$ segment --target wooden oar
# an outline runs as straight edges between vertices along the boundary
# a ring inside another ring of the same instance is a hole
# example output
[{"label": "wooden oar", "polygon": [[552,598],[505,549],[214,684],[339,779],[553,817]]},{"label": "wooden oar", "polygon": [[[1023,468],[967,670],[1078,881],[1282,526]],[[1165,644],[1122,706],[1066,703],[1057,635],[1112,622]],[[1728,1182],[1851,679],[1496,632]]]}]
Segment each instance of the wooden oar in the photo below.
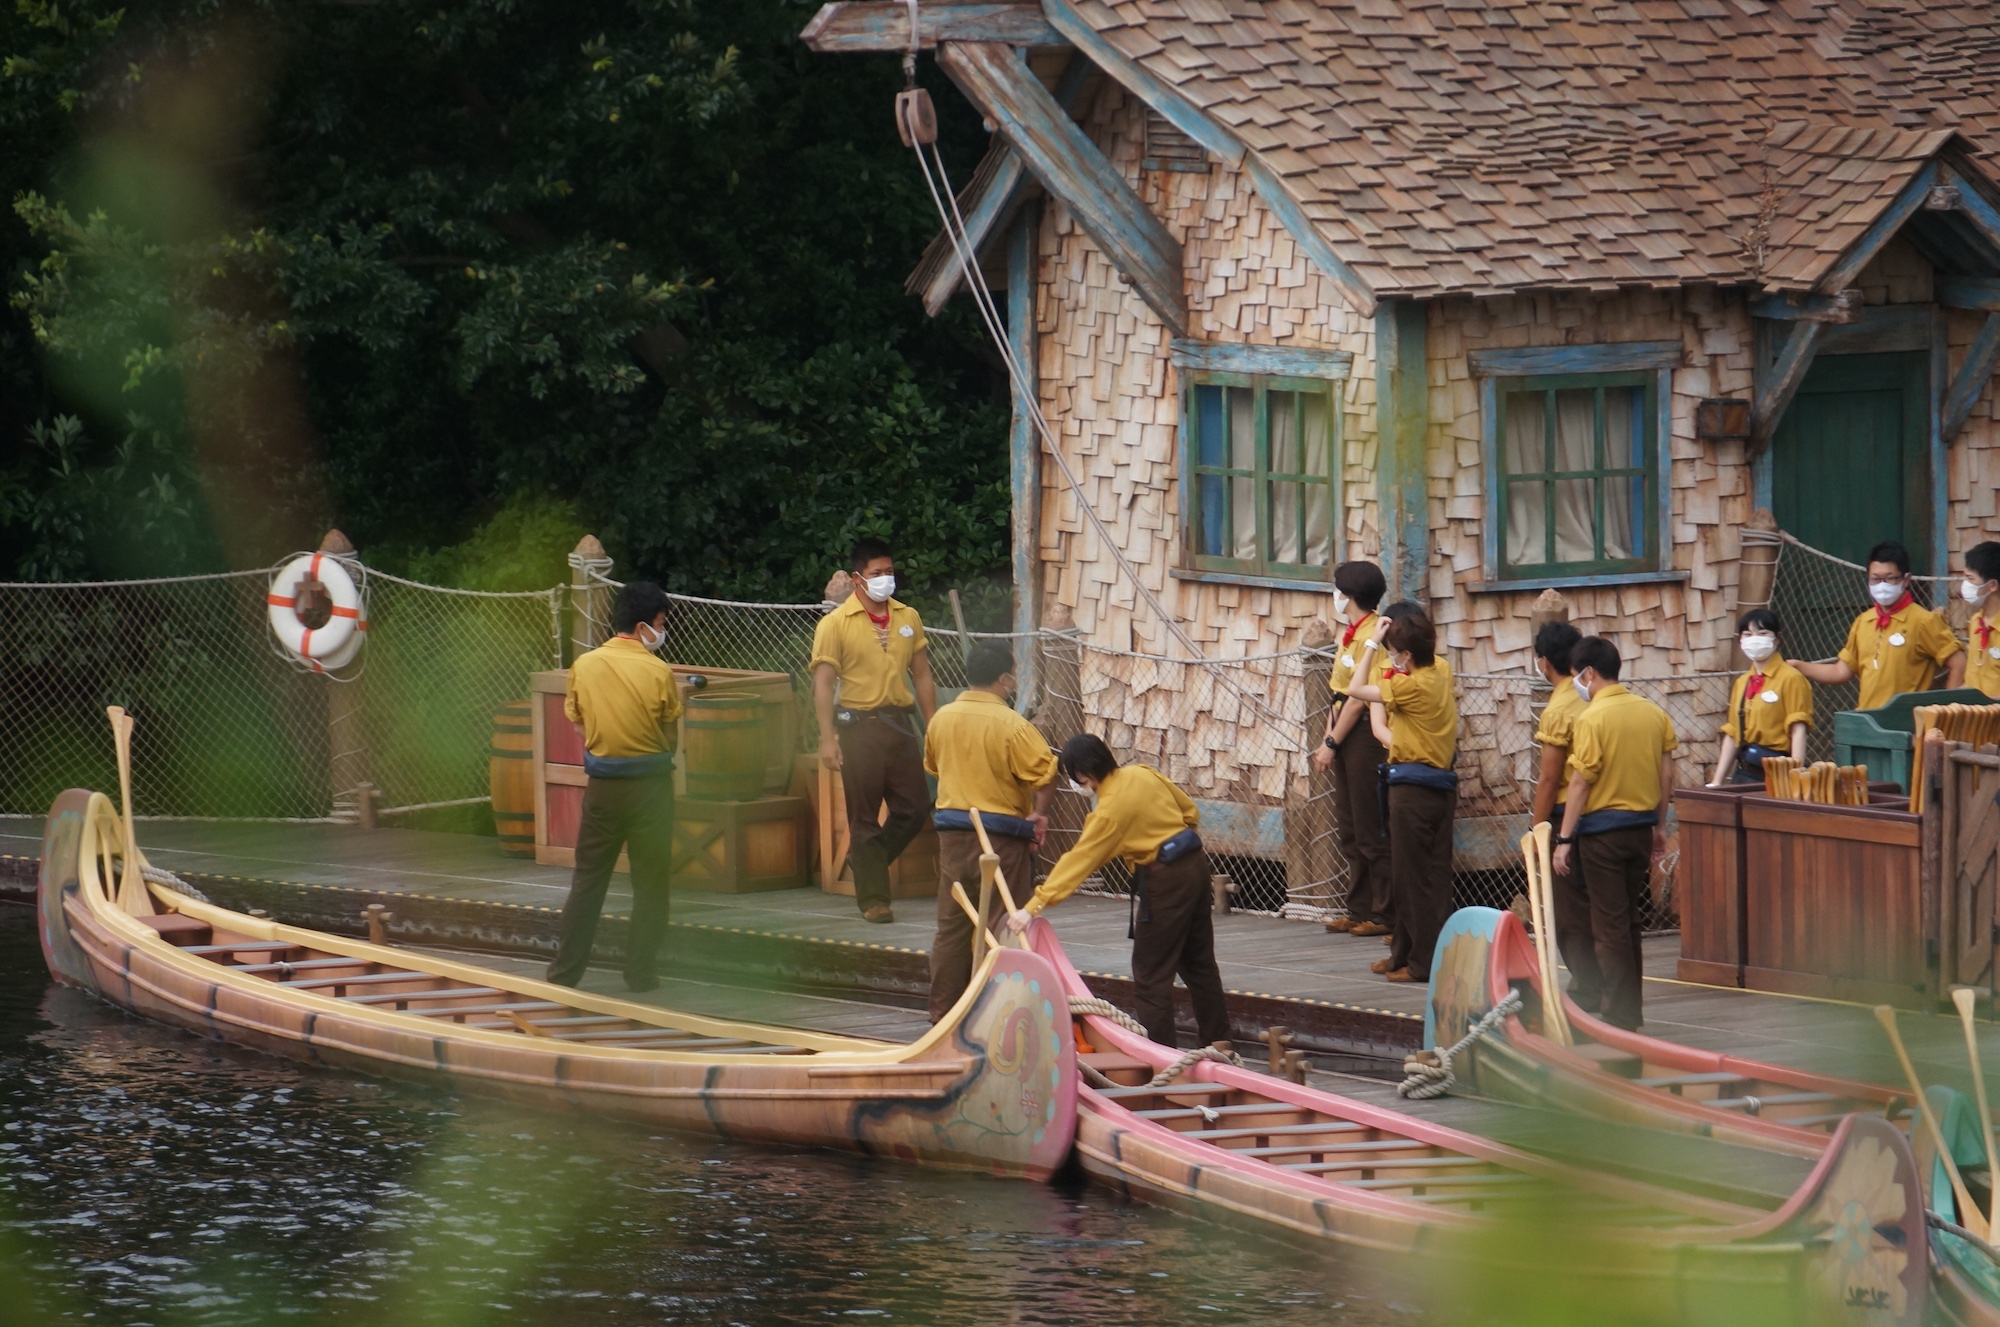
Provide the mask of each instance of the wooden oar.
[{"label": "wooden oar", "polygon": [[979,942],[982,936],[986,945],[996,949],[1002,946],[989,929],[983,925],[979,914],[959,882],[953,881],[951,895],[966,913],[974,928],[974,955],[975,967],[983,955],[979,947]]},{"label": "wooden oar", "polygon": [[106,708],[113,729],[120,783],[124,833],[123,868],[117,894],[117,907],[136,916],[152,915],[154,911],[145,887],[136,836],[132,802],[131,736],[135,725],[124,707],[114,705]]},{"label": "wooden oar", "polygon": [[[1003,905],[1009,915],[1018,910],[999,864],[999,859],[992,846],[979,809],[975,807],[970,809],[969,815],[982,850],[981,866],[983,875],[990,861],[992,877],[999,891]],[[1024,935],[1016,934],[1015,938],[1021,948],[1028,948],[1028,943]]]},{"label": "wooden oar", "polygon": [[1560,1045],[1573,1044],[1558,976],[1553,899],[1552,839],[1553,827],[1544,820],[1535,825],[1521,843],[1528,870],[1531,915],[1535,924],[1534,938],[1543,993],[1543,1019],[1546,1033]]},{"label": "wooden oar", "polygon": [[1875,1006],[1874,1012],[1889,1038],[1914,1096],[1915,1104],[1925,1125],[1931,1134],[1947,1173],[1957,1204],[1962,1223],[1983,1241],[1988,1239],[1990,1227],[1987,1216],[1974,1205],[1898,1031],[1896,1011],[1891,1005]]},{"label": "wooden oar", "polygon": [[1992,1189],[1988,1217],[1989,1229],[2000,1224],[2000,1157],[1996,1157],[1993,1140],[1993,1123],[1978,1045],[1974,1015],[1977,994],[1973,988],[1961,986],[1953,989],[1952,998],[1959,1013],[1966,1041],[1975,1095],[1981,1126],[1982,1142],[1987,1158]]}]

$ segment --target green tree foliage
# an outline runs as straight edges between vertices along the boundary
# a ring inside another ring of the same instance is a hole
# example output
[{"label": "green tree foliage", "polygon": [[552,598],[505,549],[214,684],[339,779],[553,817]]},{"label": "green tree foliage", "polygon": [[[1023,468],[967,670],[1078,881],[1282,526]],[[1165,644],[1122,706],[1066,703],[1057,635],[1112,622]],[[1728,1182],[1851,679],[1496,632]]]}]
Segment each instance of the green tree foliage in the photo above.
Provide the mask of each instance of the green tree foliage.
[{"label": "green tree foliage", "polygon": [[[371,558],[513,580],[494,541],[582,526],[600,535],[627,574],[728,597],[811,599],[859,533],[885,533],[898,544],[913,589],[993,575],[1006,563],[1005,394],[966,310],[932,323],[900,287],[936,220],[890,116],[896,60],[814,56],[796,40],[813,0],[599,0],[244,4],[24,0],[0,22],[0,121],[19,150],[0,167],[14,210],[0,236],[12,270],[9,319],[0,336],[12,457],[0,479],[0,556],[26,576],[153,572],[261,563],[338,523]],[[956,93],[937,94],[961,181],[984,138]]]}]

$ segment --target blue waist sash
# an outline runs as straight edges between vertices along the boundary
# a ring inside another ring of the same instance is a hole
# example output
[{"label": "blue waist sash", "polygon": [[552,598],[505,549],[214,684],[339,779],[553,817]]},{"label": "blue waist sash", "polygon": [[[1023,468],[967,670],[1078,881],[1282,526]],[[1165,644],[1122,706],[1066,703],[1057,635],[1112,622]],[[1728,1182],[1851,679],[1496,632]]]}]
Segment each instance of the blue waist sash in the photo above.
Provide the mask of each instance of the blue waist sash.
[{"label": "blue waist sash", "polygon": [[1575,837],[1599,834],[1625,828],[1657,826],[1659,819],[1657,811],[1638,811],[1615,809],[1603,809],[1598,811],[1585,813],[1579,820]]},{"label": "blue waist sash", "polygon": [[1202,850],[1202,840],[1194,827],[1187,827],[1162,843],[1157,851],[1156,862],[1160,864],[1170,864],[1192,853]]},{"label": "blue waist sash", "polygon": [[1389,785],[1412,785],[1447,791],[1457,791],[1458,777],[1454,771],[1443,769],[1420,762],[1400,762],[1384,765],[1384,781]]},{"label": "blue waist sash", "polygon": [[[1037,828],[1031,820],[981,810],[981,821],[989,834],[1019,839],[1033,840]],[[975,832],[969,811],[954,809],[935,809],[933,815],[934,828],[940,831]]]},{"label": "blue waist sash", "polygon": [[589,777],[607,779],[630,779],[649,778],[671,774],[675,767],[673,753],[664,751],[635,757],[603,757],[585,752],[584,767]]}]

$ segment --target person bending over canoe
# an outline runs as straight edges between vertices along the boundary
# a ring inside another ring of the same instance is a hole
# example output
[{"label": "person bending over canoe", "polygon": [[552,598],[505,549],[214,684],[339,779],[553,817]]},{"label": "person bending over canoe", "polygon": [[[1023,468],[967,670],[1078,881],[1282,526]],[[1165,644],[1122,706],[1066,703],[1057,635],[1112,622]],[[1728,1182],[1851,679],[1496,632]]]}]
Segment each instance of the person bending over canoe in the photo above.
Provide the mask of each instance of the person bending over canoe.
[{"label": "person bending over canoe", "polygon": [[1214,950],[1210,866],[1196,828],[1200,816],[1191,799],[1164,775],[1142,764],[1119,766],[1102,739],[1086,733],[1065,742],[1059,764],[1061,774],[1094,794],[1096,801],[1074,846],[1064,854],[1024,908],[1011,914],[1007,923],[1016,933],[1025,931],[1035,915],[1073,894],[1090,875],[1117,856],[1134,868],[1132,971],[1138,1017],[1151,1041],[1176,1046],[1172,983],[1177,972],[1191,996],[1200,1045],[1230,1042],[1229,1017]]},{"label": "person bending over canoe", "polygon": [[558,953],[546,973],[549,982],[574,987],[583,980],[607,888],[621,849],[629,846],[633,903],[625,976],[627,988],[640,992],[658,987],[654,961],[668,922],[674,812],[673,774],[676,727],[682,708],[672,669],[656,655],[666,640],[667,596],[655,583],[634,581],[619,591],[610,620],[616,636],[576,659],[569,672],[565,713],[584,730],[586,781],[571,890],[564,907]]},{"label": "person bending over canoe", "polygon": [[[1041,733],[1011,708],[1017,687],[1013,653],[1003,644],[986,640],[971,648],[965,667],[970,687],[952,702],[938,709],[925,734],[925,769],[938,779],[933,822],[938,834],[940,876],[936,931],[930,955],[930,1017],[934,1023],[947,1016],[968,985],[972,974],[972,924],[951,893],[956,882],[976,904],[980,894],[980,846],[969,812],[977,807],[1010,889],[1021,893],[1033,886],[1036,851],[1045,835],[1057,760]],[[984,925],[993,926],[1002,906],[997,888],[989,901]]]}]

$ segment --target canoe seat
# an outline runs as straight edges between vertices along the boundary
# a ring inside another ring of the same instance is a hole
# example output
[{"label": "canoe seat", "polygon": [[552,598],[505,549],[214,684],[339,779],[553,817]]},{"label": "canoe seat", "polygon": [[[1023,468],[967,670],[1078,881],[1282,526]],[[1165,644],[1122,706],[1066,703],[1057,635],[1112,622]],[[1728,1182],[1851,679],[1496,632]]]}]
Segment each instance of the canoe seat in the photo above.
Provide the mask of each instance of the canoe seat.
[{"label": "canoe seat", "polygon": [[[1302,1173],[1324,1174],[1337,1171],[1473,1168],[1488,1167],[1490,1163],[1477,1158],[1460,1155],[1399,1158],[1357,1158],[1320,1162],[1285,1164],[1281,1168]],[[1436,1183],[1436,1176],[1402,1181]]]},{"label": "canoe seat", "polygon": [[[376,985],[393,982],[432,981],[449,980],[433,974],[406,970],[391,971],[343,976],[310,977],[284,981],[277,984],[292,988],[303,989],[325,986],[350,985]],[[417,994],[420,992],[404,992],[404,996]],[[357,964],[364,962],[357,959]]]},{"label": "canoe seat", "polygon": [[1744,1074],[1725,1072],[1703,1072],[1637,1079],[1637,1085],[1649,1088],[1663,1088],[1671,1090],[1678,1096],[1682,1087],[1716,1085],[1748,1081]]},{"label": "canoe seat", "polygon": [[1737,1109],[1753,1116],[1757,1115],[1766,1107],[1777,1105],[1812,1104],[1840,1100],[1834,1094],[1826,1092],[1795,1092],[1770,1095],[1746,1095],[1738,1098],[1718,1099],[1708,1104],[1720,1109]]},{"label": "canoe seat", "polygon": [[[610,1015],[582,1015],[573,1017],[555,1018],[535,1020],[537,1026],[545,1029],[554,1028],[626,1023],[631,1020],[618,1016]],[[483,1020],[465,1025],[469,1027],[511,1031],[517,1030],[512,1022],[501,1020]],[[411,1011],[428,1015],[449,1015],[460,1011],[448,1008],[436,1010]],[[539,1005],[518,1004],[491,1007],[496,1011],[503,1008],[518,1010],[543,1007]],[[545,1007],[560,1007],[552,1005]]]},{"label": "canoe seat", "polygon": [[1628,1077],[1636,1077],[1643,1067],[1643,1060],[1637,1055],[1605,1044],[1580,1042],[1566,1049],[1572,1053],[1595,1064],[1605,1070]]},{"label": "canoe seat", "polygon": [[1117,1081],[1120,1075],[1125,1075],[1126,1085],[1134,1085],[1134,1075],[1137,1083],[1143,1083],[1154,1075],[1154,1066],[1135,1057],[1115,1052],[1090,1052],[1077,1055],[1078,1064],[1087,1066]]},{"label": "canoe seat", "polygon": [[1337,1155],[1361,1152],[1405,1151],[1428,1148],[1431,1144],[1413,1139],[1390,1138],[1379,1140],[1335,1143],[1321,1142],[1307,1142],[1259,1147],[1232,1149],[1235,1155],[1265,1158],[1287,1155],[1312,1154]]},{"label": "canoe seat", "polygon": [[1251,1126],[1184,1131],[1183,1136],[1217,1142],[1250,1137],[1282,1137],[1306,1134],[1325,1135],[1338,1135],[1368,1131],[1369,1126],[1343,1121],[1328,1121],[1317,1123],[1277,1125],[1263,1127]]},{"label": "canoe seat", "polygon": [[[1339,1181],[1344,1187],[1373,1190],[1419,1186],[1433,1189],[1474,1187],[1492,1187],[1536,1183],[1537,1177],[1515,1172],[1499,1172],[1486,1174]],[[1433,1195],[1427,1199],[1425,1194],[1412,1195],[1420,1201],[1452,1201],[1448,1195]]]},{"label": "canoe seat", "polygon": [[1194,1106],[1153,1108],[1133,1111],[1134,1117],[1158,1121],[1167,1121],[1177,1118],[1200,1118],[1211,1121],[1210,1117],[1221,1117],[1251,1115],[1290,1115],[1296,1117],[1310,1117],[1313,1112],[1306,1108],[1276,1101],[1262,1101],[1244,1104],[1198,1107]]},{"label": "canoe seat", "polygon": [[240,942],[204,944],[186,946],[188,952],[202,956],[211,957],[240,952],[281,952],[296,949],[305,949],[304,945],[291,942],[246,940]]},{"label": "canoe seat", "polygon": [[165,913],[138,917],[139,921],[153,929],[174,946],[185,948],[207,945],[212,937],[212,925],[177,913]]},{"label": "canoe seat", "polygon": [[[496,988],[484,987],[467,987],[370,993],[337,997],[344,1002],[367,1005],[391,1003],[414,1000],[463,999],[498,996],[508,994]],[[351,984],[367,978],[327,978],[280,983],[284,985],[318,985],[327,986]],[[450,1009],[412,1012],[451,1013]],[[383,974],[408,979],[412,974]]]},{"label": "canoe seat", "polygon": [[[535,1011],[568,1008],[560,1003],[545,1001],[520,1001],[509,1003],[490,1003],[418,1009],[405,1011],[421,1017],[448,1018],[511,1012],[521,1013]],[[512,1022],[481,1023],[486,1026],[513,1028]],[[356,999],[366,1001],[381,1001],[382,996],[364,996]],[[423,993],[427,998],[431,993]]]},{"label": "canoe seat", "polygon": [[1097,1090],[1100,1096],[1115,1099],[1139,1096],[1183,1095],[1204,1095],[1227,1094],[1239,1089],[1227,1084],[1200,1082],[1170,1084],[1162,1087],[1139,1086]]}]

